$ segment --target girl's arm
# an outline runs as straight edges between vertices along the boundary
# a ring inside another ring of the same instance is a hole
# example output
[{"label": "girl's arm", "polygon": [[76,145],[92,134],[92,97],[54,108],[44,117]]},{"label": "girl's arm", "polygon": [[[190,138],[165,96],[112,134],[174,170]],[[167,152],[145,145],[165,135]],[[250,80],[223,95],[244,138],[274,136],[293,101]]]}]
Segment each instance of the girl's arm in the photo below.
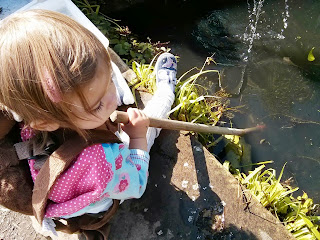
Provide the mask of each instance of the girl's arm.
[{"label": "girl's arm", "polygon": [[[121,126],[124,131],[128,134],[130,138],[129,149],[120,146],[125,146],[123,145],[119,145],[120,154],[115,157],[115,164],[116,168],[114,181],[117,183],[114,187],[109,187],[113,184],[106,188],[110,198],[118,199],[135,198],[140,198],[145,190],[147,182],[149,161],[149,155],[147,152],[147,145],[146,134],[149,124],[149,118],[141,111],[134,108],[129,108],[127,111],[129,119],[129,123]],[[117,151],[117,149],[113,149],[113,153]],[[113,188],[113,191],[107,190]]]}]

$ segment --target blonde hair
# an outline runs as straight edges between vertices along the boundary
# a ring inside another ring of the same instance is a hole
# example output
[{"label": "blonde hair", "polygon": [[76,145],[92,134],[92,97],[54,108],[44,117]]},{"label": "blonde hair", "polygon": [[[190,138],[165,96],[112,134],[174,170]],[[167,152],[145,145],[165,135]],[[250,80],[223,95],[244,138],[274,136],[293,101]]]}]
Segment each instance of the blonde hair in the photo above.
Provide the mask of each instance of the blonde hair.
[{"label": "blonde hair", "polygon": [[[108,52],[102,44],[91,32],[75,21],[64,15],[56,12],[45,10],[30,10],[28,11],[16,13],[3,20],[0,24],[0,61],[1,65],[0,76],[0,102],[21,116],[27,125],[38,119],[53,121],[66,128],[70,128],[80,133],[84,131],[80,129],[72,122],[70,117],[74,115],[70,110],[70,106],[64,98],[65,94],[71,92],[76,92],[85,107],[87,111],[89,111],[87,102],[82,93],[80,87],[89,82],[94,76],[96,71],[98,59],[103,59],[106,63],[106,67],[111,68],[110,58]],[[44,86],[44,72],[52,78],[52,82],[55,88],[62,97],[62,101],[53,102]]]}]

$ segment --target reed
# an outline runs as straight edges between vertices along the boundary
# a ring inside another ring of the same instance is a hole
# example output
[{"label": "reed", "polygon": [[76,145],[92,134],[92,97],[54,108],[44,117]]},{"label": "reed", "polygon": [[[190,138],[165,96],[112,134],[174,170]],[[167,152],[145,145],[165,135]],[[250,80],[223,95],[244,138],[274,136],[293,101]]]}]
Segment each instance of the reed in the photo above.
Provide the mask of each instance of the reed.
[{"label": "reed", "polygon": [[264,170],[265,165],[263,164],[247,174],[231,167],[229,162],[227,160],[223,165],[226,169],[233,173],[233,174],[240,184],[244,185],[250,192],[260,203],[277,217],[279,221],[283,223],[288,231],[291,232],[294,237],[299,240],[309,239],[307,240],[320,239],[320,224],[319,226],[320,216],[315,215],[319,206],[318,204],[314,204],[312,199],[308,197],[307,193],[303,193],[303,196],[294,197],[293,194],[299,188],[293,188],[287,183],[290,181],[280,182],[282,177],[285,165],[282,169],[278,177],[276,175],[276,171],[271,168]]}]

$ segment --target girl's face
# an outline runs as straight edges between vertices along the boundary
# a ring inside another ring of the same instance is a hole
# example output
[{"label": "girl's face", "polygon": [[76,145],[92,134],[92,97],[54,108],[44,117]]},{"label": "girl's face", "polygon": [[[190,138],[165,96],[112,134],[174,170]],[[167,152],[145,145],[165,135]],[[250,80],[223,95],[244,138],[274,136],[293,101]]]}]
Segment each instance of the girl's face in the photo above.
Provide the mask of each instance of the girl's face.
[{"label": "girl's face", "polygon": [[81,89],[92,113],[87,112],[83,106],[79,97],[75,94],[70,94],[70,96],[67,95],[68,101],[71,105],[71,111],[77,116],[73,120],[76,125],[77,126],[82,129],[93,129],[103,127],[105,122],[110,117],[111,113],[115,111],[117,107],[117,102],[116,89],[113,83],[112,78],[112,70],[103,60],[99,59],[96,73],[93,79]]}]

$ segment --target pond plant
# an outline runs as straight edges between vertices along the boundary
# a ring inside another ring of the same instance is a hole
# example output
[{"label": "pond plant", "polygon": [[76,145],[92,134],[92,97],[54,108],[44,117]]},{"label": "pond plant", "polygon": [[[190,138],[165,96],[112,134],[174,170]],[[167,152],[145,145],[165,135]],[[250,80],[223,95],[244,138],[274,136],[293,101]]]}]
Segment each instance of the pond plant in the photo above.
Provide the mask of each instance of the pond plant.
[{"label": "pond plant", "polygon": [[132,70],[136,73],[137,78],[132,80],[128,85],[132,86],[132,91],[134,95],[134,90],[140,87],[142,87],[145,91],[151,93],[149,94],[154,94],[154,93],[156,89],[156,76],[154,70],[153,61],[154,63],[155,57],[151,62],[150,64],[143,63],[139,63],[135,61],[132,62],[132,67],[131,65]]},{"label": "pond plant", "polygon": [[[216,125],[220,119],[223,113],[227,107],[227,103],[226,99],[227,95],[222,91],[213,95],[208,95],[206,88],[201,85],[197,83],[197,79],[204,75],[208,73],[216,73],[218,78],[220,78],[219,71],[217,70],[204,70],[205,63],[204,65],[201,69],[193,68],[181,75],[177,82],[176,91],[176,96],[174,106],[170,113],[172,113],[172,117],[178,120],[191,122],[198,123],[202,123],[212,125]],[[205,62],[210,65],[210,58]]]},{"label": "pond plant", "polygon": [[299,188],[292,188],[289,184],[290,181],[280,182],[285,167],[283,167],[277,179],[276,175],[276,171],[271,168],[264,170],[265,165],[263,164],[247,174],[241,172],[237,169],[233,168],[228,161],[225,161],[223,166],[232,173],[239,182],[241,184],[246,187],[255,198],[266,208],[276,216],[278,220],[284,224],[286,228],[296,239],[300,240],[309,239],[307,240],[320,239],[320,224],[319,226],[320,217],[315,214],[319,206],[318,204],[314,204],[312,199],[308,197],[307,193],[303,193],[303,196],[294,197],[293,194]]},{"label": "pond plant", "polygon": [[[234,109],[228,107],[229,102],[228,98],[228,94],[221,90],[212,95],[208,93],[207,89],[197,82],[198,79],[210,73],[215,73],[218,80],[220,76],[218,70],[204,70],[205,66],[214,61],[210,56],[205,62],[201,69],[195,67],[186,72],[179,77],[175,91],[175,99],[173,107],[169,113],[171,118],[176,120],[213,125],[217,124],[225,112],[233,110]],[[150,64],[143,63],[139,63],[135,61],[132,62],[132,68],[138,78],[131,82],[133,91],[139,87],[152,94],[153,94],[156,88],[156,80],[153,63],[155,62],[155,57]],[[215,140],[213,134],[198,133],[198,137],[204,146],[210,146]]]}]

